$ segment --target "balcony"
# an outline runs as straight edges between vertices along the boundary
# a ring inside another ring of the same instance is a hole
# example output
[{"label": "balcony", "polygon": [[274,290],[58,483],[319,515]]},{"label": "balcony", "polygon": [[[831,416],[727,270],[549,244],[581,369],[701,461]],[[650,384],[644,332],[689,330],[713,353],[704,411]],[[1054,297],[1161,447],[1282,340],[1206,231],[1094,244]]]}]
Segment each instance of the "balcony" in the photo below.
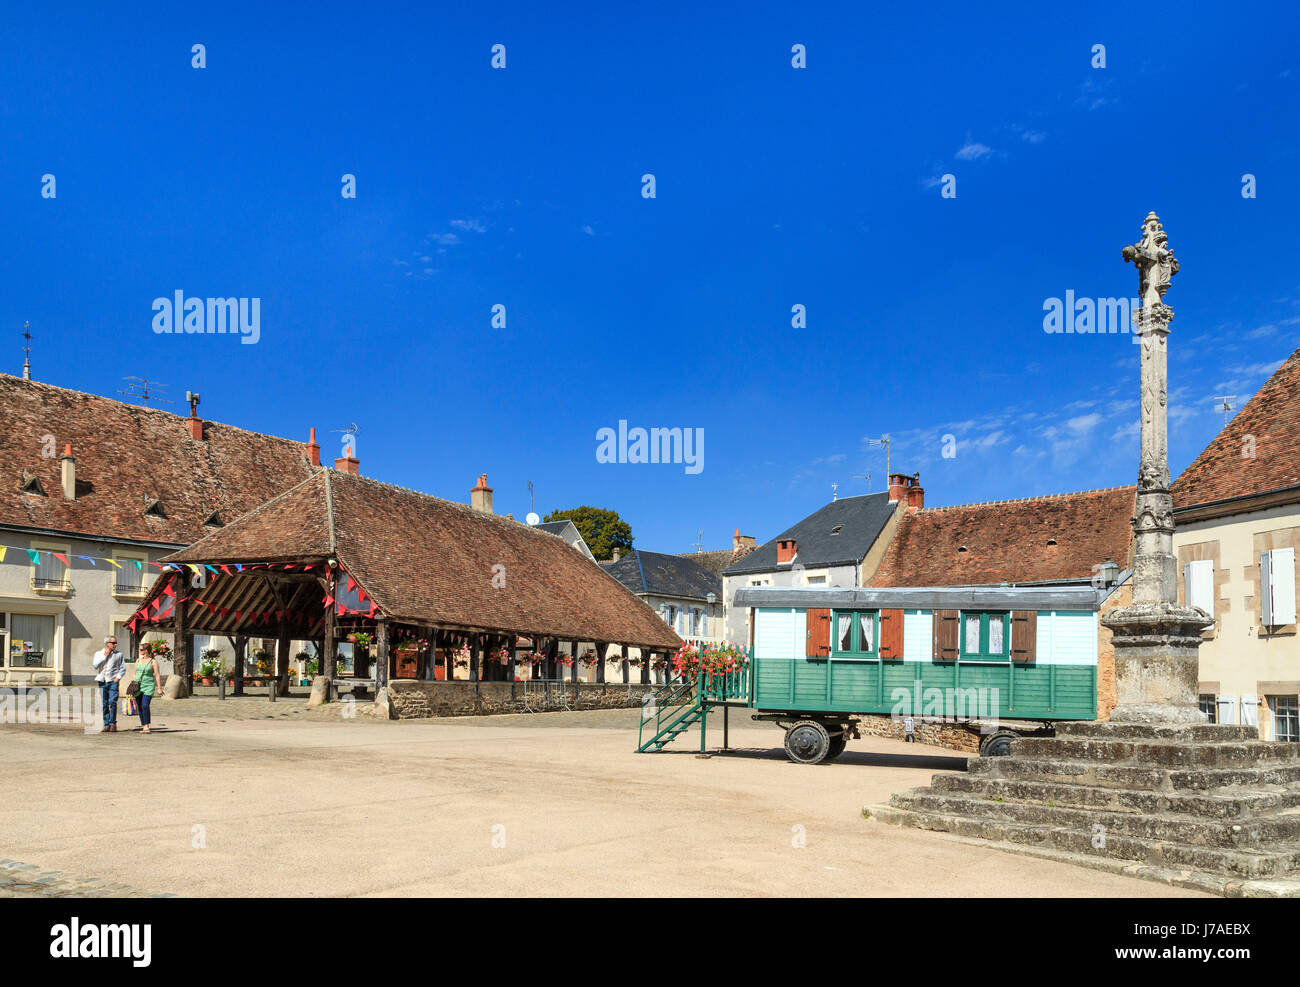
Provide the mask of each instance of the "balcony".
[{"label": "balcony", "polygon": [[71,586],[70,580],[66,574],[59,576],[38,576],[33,574],[31,578],[31,589],[39,595],[48,596],[66,596],[70,591]]}]

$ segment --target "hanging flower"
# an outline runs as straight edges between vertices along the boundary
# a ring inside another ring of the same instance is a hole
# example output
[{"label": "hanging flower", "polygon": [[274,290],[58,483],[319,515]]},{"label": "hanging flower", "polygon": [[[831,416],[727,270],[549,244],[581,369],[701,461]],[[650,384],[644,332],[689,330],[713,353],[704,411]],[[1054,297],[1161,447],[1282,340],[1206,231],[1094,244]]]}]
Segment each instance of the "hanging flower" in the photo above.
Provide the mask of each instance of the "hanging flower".
[{"label": "hanging flower", "polygon": [[503,666],[508,666],[510,659],[510,653],[509,649],[503,647],[491,653],[490,659]]}]

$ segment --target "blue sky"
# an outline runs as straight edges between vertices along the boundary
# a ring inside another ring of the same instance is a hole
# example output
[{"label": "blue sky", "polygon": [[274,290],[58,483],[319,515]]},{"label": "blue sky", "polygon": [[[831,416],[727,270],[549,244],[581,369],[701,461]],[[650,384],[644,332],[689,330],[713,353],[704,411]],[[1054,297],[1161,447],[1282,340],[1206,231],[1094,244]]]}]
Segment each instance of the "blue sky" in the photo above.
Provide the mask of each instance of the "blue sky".
[{"label": "blue sky", "polygon": [[[0,28],[0,199],[3,221],[0,370],[20,372],[22,323],[32,322],[34,376],[55,384],[114,396],[128,373],[164,382],[178,412],[186,389],[201,391],[205,417],[299,439],[315,424],[330,456],[338,428],[357,421],[363,474],[461,501],[485,471],[500,513],[525,514],[532,480],[539,512],[586,503],[618,510],[647,550],[727,547],[735,527],[764,541],[840,493],[884,489],[884,455],[863,440],[889,432],[894,469],[919,472],[931,506],[1133,483],[1136,472],[1136,349],[1127,335],[1046,335],[1043,302],[1055,296],[1136,296],[1136,272],[1119,258],[1151,208],[1160,213],[1182,267],[1166,300],[1176,311],[1171,340],[1171,451],[1179,471],[1223,425],[1213,396],[1235,393],[1238,408],[1298,344],[1300,301],[1293,232],[1300,227],[1300,79],[1295,5],[1179,5],[1146,23],[1130,4],[1074,13],[1028,6],[1014,18],[943,5],[698,5],[496,4],[484,9],[315,3],[292,14],[234,1],[185,9],[163,4],[9,9]],[[154,334],[152,301],[180,289],[188,295],[261,298],[261,338]],[[631,426],[704,429],[704,466],[597,463],[597,431],[623,419]],[[506,45],[506,69],[490,67],[492,45]],[[340,196],[342,175],[356,175],[356,199]],[[807,68],[792,68],[792,45],[806,45]],[[1242,175],[1256,175],[1257,198],[1242,198]],[[792,305],[806,305],[807,328],[792,328]],[[206,68],[191,67],[193,44],[206,45]],[[941,197],[942,175],[956,176],[956,197]],[[42,198],[42,175],[55,175],[56,198]],[[655,175],[656,198],[641,197],[645,173]],[[490,325],[496,304],[506,305],[506,328]],[[1093,45],[1105,45],[1105,68],[1092,68]]]}]

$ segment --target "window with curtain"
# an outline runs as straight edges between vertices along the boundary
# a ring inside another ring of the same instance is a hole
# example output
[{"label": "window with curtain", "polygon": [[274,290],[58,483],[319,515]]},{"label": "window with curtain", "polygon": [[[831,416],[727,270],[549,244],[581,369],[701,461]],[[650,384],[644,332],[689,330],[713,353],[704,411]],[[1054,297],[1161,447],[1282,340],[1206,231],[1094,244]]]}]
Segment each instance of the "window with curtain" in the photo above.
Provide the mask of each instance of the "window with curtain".
[{"label": "window with curtain", "polygon": [[875,615],[871,613],[862,613],[858,615],[859,621],[859,650],[866,652],[875,652],[874,633]]},{"label": "window with curtain", "polygon": [[115,593],[139,593],[144,591],[144,576],[142,568],[135,559],[115,557],[114,561],[118,562],[121,568],[116,570],[115,581]]},{"label": "window with curtain", "polygon": [[962,637],[960,654],[963,659],[984,660],[1009,660],[1009,614],[1005,612],[963,612],[961,625]]},{"label": "window with curtain", "polygon": [[878,611],[835,611],[833,615],[835,634],[833,645],[833,653],[838,655],[876,657],[876,621],[878,617]]},{"label": "window with curtain", "polygon": [[36,587],[57,587],[65,585],[67,567],[49,551],[42,549],[39,552],[39,561],[35,569],[34,580]]},{"label": "window with curtain", "polygon": [[853,632],[852,615],[847,613],[839,613],[837,617],[836,632],[839,651],[853,651],[852,633]]},{"label": "window with curtain", "polygon": [[10,658],[9,663],[11,667],[36,667],[52,665],[55,629],[55,620],[54,616],[21,614],[12,614],[9,640],[10,648]]}]

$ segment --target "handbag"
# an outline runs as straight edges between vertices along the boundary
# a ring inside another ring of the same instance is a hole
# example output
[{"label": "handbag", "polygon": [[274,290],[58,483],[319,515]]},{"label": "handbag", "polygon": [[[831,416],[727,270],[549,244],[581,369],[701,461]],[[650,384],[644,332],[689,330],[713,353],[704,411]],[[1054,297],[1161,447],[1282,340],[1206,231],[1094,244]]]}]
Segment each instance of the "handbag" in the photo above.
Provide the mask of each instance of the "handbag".
[{"label": "handbag", "polygon": [[139,700],[132,695],[129,695],[127,700],[126,711],[125,715],[130,716],[139,716]]},{"label": "handbag", "polygon": [[133,697],[139,693],[140,687],[138,680],[133,680],[128,685],[126,689],[126,695],[129,697]]}]

